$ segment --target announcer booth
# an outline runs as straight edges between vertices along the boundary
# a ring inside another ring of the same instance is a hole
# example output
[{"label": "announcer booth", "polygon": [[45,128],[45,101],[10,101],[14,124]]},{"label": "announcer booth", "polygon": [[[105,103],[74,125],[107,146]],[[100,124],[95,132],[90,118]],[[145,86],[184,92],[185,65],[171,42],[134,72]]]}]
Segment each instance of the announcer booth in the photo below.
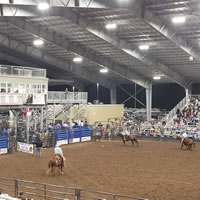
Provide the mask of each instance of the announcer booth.
[{"label": "announcer booth", "polygon": [[2,129],[7,131],[10,130],[14,131],[14,134],[18,142],[33,143],[33,133],[37,130],[41,133],[46,128],[45,113],[46,106],[47,102],[48,86],[48,80],[46,77],[46,69],[32,68],[17,66],[0,65],[0,124],[4,121],[5,126],[1,127]]}]

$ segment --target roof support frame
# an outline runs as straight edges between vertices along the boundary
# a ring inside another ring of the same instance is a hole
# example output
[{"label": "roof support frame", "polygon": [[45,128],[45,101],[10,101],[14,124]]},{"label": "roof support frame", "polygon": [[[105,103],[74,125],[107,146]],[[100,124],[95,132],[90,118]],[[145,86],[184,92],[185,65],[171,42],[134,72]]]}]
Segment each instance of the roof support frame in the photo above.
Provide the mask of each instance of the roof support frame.
[{"label": "roof support frame", "polygon": [[4,21],[20,29],[29,33],[30,34],[35,35],[51,43],[63,48],[64,49],[70,51],[83,57],[94,62],[95,63],[101,66],[104,66],[108,68],[115,73],[124,78],[132,82],[136,82],[139,85],[143,87],[147,88],[150,81],[150,80],[144,78],[143,76],[139,75],[133,71],[128,69],[124,66],[110,60],[109,59],[100,57],[89,51],[79,45],[79,46],[72,44],[70,41],[66,40],[65,36],[61,37],[61,36],[54,32],[50,32],[43,30],[37,26],[36,26],[32,23],[28,22],[24,19],[16,18],[4,18]]},{"label": "roof support frame", "polygon": [[78,75],[91,82],[97,83],[98,82],[103,86],[109,89],[110,89],[111,86],[115,85],[114,83],[101,77],[95,76],[94,74],[84,70],[81,70],[81,67],[69,62],[58,59],[47,54],[45,54],[40,50],[26,45],[15,40],[12,40],[8,37],[1,34],[0,35],[0,47],[1,45],[4,49],[8,49],[10,51],[14,51],[21,55],[27,56],[41,61],[57,67],[63,70],[65,70],[73,73]]},{"label": "roof support frame", "polygon": [[[140,61],[147,65],[152,66],[154,68],[159,70],[171,79],[179,84],[184,87],[186,87],[186,84],[187,80],[183,78],[180,74],[174,71],[169,67],[153,58],[150,57],[138,50],[138,47],[135,47],[129,44],[124,40],[120,39],[114,35],[110,36],[109,34],[104,31],[99,29],[95,24],[95,23],[88,20],[82,17],[78,14],[72,10],[70,10],[66,13],[63,13],[63,17],[64,17],[70,20],[74,23],[78,25],[82,28],[85,29],[96,36],[113,45],[120,49],[129,55],[130,55]],[[142,16],[141,13],[143,12],[143,8],[136,1],[136,6],[138,10],[133,9],[133,17],[138,16]]]}]

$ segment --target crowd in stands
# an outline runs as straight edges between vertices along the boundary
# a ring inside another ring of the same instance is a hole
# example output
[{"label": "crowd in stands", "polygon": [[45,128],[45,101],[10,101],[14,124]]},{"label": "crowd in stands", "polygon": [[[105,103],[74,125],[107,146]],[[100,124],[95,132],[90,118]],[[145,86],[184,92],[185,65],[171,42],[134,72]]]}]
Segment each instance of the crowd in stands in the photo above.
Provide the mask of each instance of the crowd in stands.
[{"label": "crowd in stands", "polygon": [[175,134],[179,134],[180,132],[180,135],[184,133],[185,132],[190,136],[195,138],[198,139],[200,138],[200,98],[195,98],[193,97],[182,110],[178,109],[177,109],[176,113],[176,117],[171,125],[172,132],[173,131],[177,133]]},{"label": "crowd in stands", "polygon": [[182,109],[184,110],[177,109],[177,113],[176,111],[177,117],[176,122],[181,125],[182,124],[188,125],[186,124],[191,123],[194,125],[198,125],[197,124],[200,120],[200,99],[198,98],[192,98],[188,103],[188,105],[185,105],[187,106]]},{"label": "crowd in stands", "polygon": [[54,123],[56,124],[51,123],[48,125],[48,129],[58,129],[56,130],[60,129],[71,128],[88,127],[89,125],[86,119],[84,122],[83,120],[77,122],[73,120],[72,120],[71,124],[69,121],[65,121],[63,124],[59,123]]}]

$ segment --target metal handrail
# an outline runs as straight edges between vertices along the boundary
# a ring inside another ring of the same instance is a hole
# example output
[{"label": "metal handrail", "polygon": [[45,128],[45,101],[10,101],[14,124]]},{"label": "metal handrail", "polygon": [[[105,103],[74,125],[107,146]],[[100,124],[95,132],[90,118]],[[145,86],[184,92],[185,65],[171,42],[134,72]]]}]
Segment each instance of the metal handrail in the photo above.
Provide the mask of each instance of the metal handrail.
[{"label": "metal handrail", "polygon": [[50,91],[48,93],[48,103],[79,103],[86,104],[88,101],[88,93],[86,92],[66,92],[68,93],[64,92]]},{"label": "metal handrail", "polygon": [[[15,194],[15,197],[18,197],[20,192],[23,192],[23,194],[28,195],[32,197],[34,196],[41,197],[45,200],[50,199],[64,200],[67,198],[62,198],[51,194],[51,196],[46,193],[48,192],[58,194],[64,194],[62,195],[72,196],[76,198],[76,200],[81,200],[82,197],[90,197],[90,199],[97,199],[95,200],[102,199],[102,198],[97,197],[93,197],[92,194],[96,194],[109,196],[114,200],[117,198],[115,197],[121,197],[129,199],[138,200],[149,200],[147,199],[136,197],[125,195],[111,193],[98,191],[93,190],[83,189],[71,187],[67,187],[58,185],[48,184],[30,181],[16,179],[4,178],[0,178],[0,186],[4,184],[2,184],[3,179],[5,181],[10,181],[14,183],[9,185],[9,186],[13,186],[14,190],[12,190],[5,188],[0,188],[1,191],[7,191],[11,192]],[[72,194],[71,192],[64,192],[60,191],[52,190],[47,189],[47,187],[61,188],[65,189],[72,190]],[[22,186],[18,183],[24,183],[38,185],[42,187],[42,189],[29,186]],[[39,193],[35,193],[31,191],[20,191],[21,188],[39,190],[44,193],[43,194]],[[88,194],[84,194],[84,192],[90,193]]]},{"label": "metal handrail", "polygon": [[185,96],[173,109],[169,112],[163,120],[164,121],[166,121],[166,125],[170,123],[176,115],[176,113],[177,109],[178,109],[182,110],[187,103],[187,99]]}]

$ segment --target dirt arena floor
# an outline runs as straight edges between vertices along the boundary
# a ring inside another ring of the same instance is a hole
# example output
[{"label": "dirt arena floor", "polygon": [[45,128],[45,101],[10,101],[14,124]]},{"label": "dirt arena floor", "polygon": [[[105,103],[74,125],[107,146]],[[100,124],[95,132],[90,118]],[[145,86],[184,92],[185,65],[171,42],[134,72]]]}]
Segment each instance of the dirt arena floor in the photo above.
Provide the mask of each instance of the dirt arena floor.
[{"label": "dirt arena floor", "polygon": [[24,153],[19,152],[7,155],[0,156],[0,177],[4,177],[15,178],[53,184],[77,187],[81,188],[122,194],[136,196],[143,198],[147,198],[151,200],[200,200],[200,144],[197,144],[195,149],[191,151],[184,150],[180,150],[180,143],[166,142],[140,141],[140,147],[133,147],[130,142],[123,146],[122,141],[102,141],[100,142],[91,142],[71,145],[67,145],[62,147],[66,160],[66,166],[64,170],[65,175],[47,176],[46,173],[48,160],[53,154],[53,149],[46,149],[42,150],[42,157],[40,158]]}]

